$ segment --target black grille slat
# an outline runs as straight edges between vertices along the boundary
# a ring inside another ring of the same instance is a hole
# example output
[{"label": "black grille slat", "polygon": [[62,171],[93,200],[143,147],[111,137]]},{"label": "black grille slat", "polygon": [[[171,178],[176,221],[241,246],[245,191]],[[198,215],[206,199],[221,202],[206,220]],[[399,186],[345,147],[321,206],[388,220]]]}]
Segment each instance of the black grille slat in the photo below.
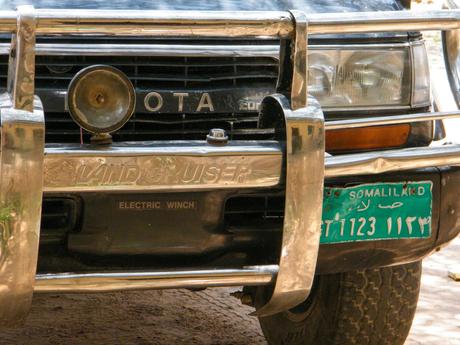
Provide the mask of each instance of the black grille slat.
[{"label": "black grille slat", "polygon": [[259,225],[264,224],[267,226],[271,225],[282,224],[284,216],[284,196],[278,195],[240,195],[228,199],[225,206],[224,215],[226,224],[230,226],[237,226],[242,225],[246,226],[251,225]]},{"label": "black grille slat", "polygon": [[[233,62],[223,62],[219,63],[207,62],[198,63],[198,62],[189,63],[185,62],[175,63],[166,61],[162,62],[161,61],[155,62],[143,62],[121,63],[117,61],[116,65],[123,66],[142,66],[165,67],[206,67],[235,66],[264,66],[277,67],[278,65],[277,63],[269,62],[260,62],[256,61],[252,62],[243,62],[239,61]],[[70,66],[68,65],[87,67],[95,64],[86,62],[57,61],[52,63],[45,61],[37,61],[35,66],[46,66],[50,65],[59,66]],[[0,66],[8,66],[8,61],[6,60],[0,60]],[[104,63],[109,64],[108,61]]]},{"label": "black grille slat", "polygon": [[[257,128],[258,124],[258,117],[251,113],[217,114],[169,114],[161,115],[143,114],[139,113],[134,115],[130,121],[124,127],[114,134],[114,140],[152,140],[152,138],[162,140],[163,138],[168,139],[189,140],[203,140],[211,128],[222,128],[227,130],[231,139],[271,139],[274,133],[273,129],[263,129]],[[47,142],[67,142],[78,141],[80,137],[80,128],[74,122],[68,113],[46,113],[46,128]]]},{"label": "black grille slat", "polygon": [[42,209],[40,243],[43,244],[58,244],[64,242],[68,233],[75,230],[79,219],[80,205],[78,199],[70,197],[45,197],[43,200]]},{"label": "black grille slat", "polygon": [[[178,81],[197,82],[210,83],[214,81],[228,80],[249,79],[255,79],[253,78],[263,79],[276,80],[277,76],[275,74],[269,75],[257,74],[249,72],[244,75],[220,75],[220,76],[204,78],[200,77],[178,77],[165,74],[144,74],[141,76],[136,76],[128,74],[127,75],[129,79],[156,81]],[[39,81],[44,80],[67,80],[70,82],[75,74],[61,75],[48,74],[46,73],[37,74],[36,81],[37,79],[37,87],[40,87]]]},{"label": "black grille slat", "polygon": [[231,117],[226,117],[218,119],[213,118],[213,119],[208,118],[200,119],[185,119],[181,120],[165,121],[146,119],[136,119],[135,122],[137,123],[160,124],[179,124],[198,123],[218,121],[231,121],[235,123],[254,122],[258,121],[258,117],[239,118]]}]

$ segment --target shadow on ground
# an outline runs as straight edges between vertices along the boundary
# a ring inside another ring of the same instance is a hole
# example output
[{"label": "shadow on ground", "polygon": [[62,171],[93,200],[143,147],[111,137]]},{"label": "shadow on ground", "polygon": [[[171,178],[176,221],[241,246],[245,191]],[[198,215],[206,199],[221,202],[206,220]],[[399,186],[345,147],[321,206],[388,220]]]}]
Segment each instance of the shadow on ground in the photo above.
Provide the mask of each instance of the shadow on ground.
[{"label": "shadow on ground", "polygon": [[[256,319],[247,315],[252,309],[241,305],[236,299],[228,296],[230,289],[212,289],[194,293],[182,290],[59,296],[51,295],[37,295],[34,300],[32,311],[27,323],[23,328],[0,333],[0,344],[26,344],[49,345],[66,343],[70,345],[105,344],[161,344],[248,345],[266,344]],[[449,246],[424,262],[423,284],[418,310],[407,345],[460,345],[460,282],[455,282],[446,276],[449,267],[460,264],[460,237]]]}]

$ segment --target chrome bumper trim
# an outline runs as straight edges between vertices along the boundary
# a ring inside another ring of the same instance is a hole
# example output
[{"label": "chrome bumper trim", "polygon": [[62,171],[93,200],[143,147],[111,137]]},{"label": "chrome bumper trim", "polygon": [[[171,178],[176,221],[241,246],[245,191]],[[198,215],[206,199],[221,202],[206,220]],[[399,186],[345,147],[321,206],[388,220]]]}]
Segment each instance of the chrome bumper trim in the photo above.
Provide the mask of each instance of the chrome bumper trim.
[{"label": "chrome bumper trim", "polygon": [[325,177],[331,177],[380,174],[383,173],[434,167],[451,166],[460,165],[460,145],[446,145],[437,147],[426,147],[363,153],[326,157],[326,168]]},{"label": "chrome bumper trim", "polygon": [[[279,145],[275,142],[259,142],[252,145],[235,145],[230,149],[223,147],[206,147],[206,142],[195,142],[187,148],[191,150],[198,150],[193,153],[168,151],[174,144],[161,146],[165,143],[157,142],[142,147],[134,146],[120,146],[105,150],[91,150],[77,147],[45,148],[43,191],[48,193],[63,192],[90,192],[131,191],[148,190],[152,191],[171,190],[195,190],[227,188],[243,188],[272,187],[281,183],[283,154]],[[460,145],[446,145],[437,147],[422,147],[396,150],[378,151],[325,157],[325,178],[342,176],[368,175],[449,165],[460,165]],[[157,172],[164,171],[163,175],[147,175],[141,171],[157,167]],[[221,172],[222,179],[216,179],[216,172]],[[196,154],[204,149],[208,154]],[[175,161],[179,164],[169,164]]]},{"label": "chrome bumper trim", "polygon": [[[145,142],[142,147],[137,143],[116,146],[106,149],[93,149],[77,146],[45,147],[44,170],[44,182],[43,191],[50,193],[56,192],[119,191],[208,190],[227,188],[243,188],[272,187],[280,184],[283,173],[282,163],[283,153],[279,143],[271,141],[261,142],[235,142],[221,147],[208,145],[204,142]],[[460,145],[445,145],[437,147],[424,147],[329,156],[325,157],[325,178],[343,176],[377,174],[391,172],[460,164]]]},{"label": "chrome bumper trim", "polygon": [[[214,57],[218,56],[233,57],[270,57],[279,60],[280,46],[271,44],[247,45],[215,44],[216,45],[204,44],[134,44],[128,43],[124,44],[114,43],[92,43],[89,39],[86,43],[37,43],[35,51],[37,56],[71,56],[75,55],[96,56],[142,56],[191,57]],[[398,43],[365,44],[327,45],[310,45],[308,50],[319,51],[324,50],[353,49],[357,50],[362,49],[382,49],[410,47],[421,43],[417,41],[412,42]],[[0,55],[8,55],[10,51],[10,43],[0,43]]]},{"label": "chrome bumper trim", "polygon": [[[194,57],[262,57],[279,58],[279,45],[232,45],[176,44],[118,44],[114,43],[110,44],[90,43],[85,44],[79,44],[41,43],[36,43],[36,55],[43,56],[72,56],[76,55],[93,56],[139,56]],[[10,43],[0,43],[0,55],[8,55],[10,50]]]},{"label": "chrome bumper trim", "polygon": [[266,285],[273,282],[278,270],[278,266],[274,265],[269,265],[265,266],[253,266],[240,269],[216,269],[185,271],[155,272],[115,272],[93,273],[70,273],[48,274],[37,274],[35,282],[35,292],[46,293],[70,293],[103,292],[126,290],[162,289],[175,288],[198,288],[232,286]]},{"label": "chrome bumper trim", "polygon": [[31,302],[37,262],[41,215],[43,168],[44,134],[44,115],[39,98],[34,99],[35,108],[33,112],[13,109],[9,95],[5,94],[0,97],[1,137],[0,183],[0,325],[14,324],[22,321],[27,315]]},{"label": "chrome bumper trim", "polygon": [[44,192],[130,191],[141,191],[202,190],[209,189],[269,187],[279,185],[282,167],[281,148],[277,142],[239,142],[221,146],[217,146],[195,141],[133,143],[133,145],[115,145],[105,148],[98,148],[85,146],[47,147],[45,151],[44,184]]}]

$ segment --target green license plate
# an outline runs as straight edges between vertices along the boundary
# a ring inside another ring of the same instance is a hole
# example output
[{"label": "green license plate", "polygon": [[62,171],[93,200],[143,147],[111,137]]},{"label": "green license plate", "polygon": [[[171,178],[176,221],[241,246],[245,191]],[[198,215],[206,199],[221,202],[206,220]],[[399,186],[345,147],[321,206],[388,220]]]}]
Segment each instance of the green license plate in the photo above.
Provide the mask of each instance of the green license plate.
[{"label": "green license plate", "polygon": [[383,183],[366,184],[344,188],[324,188],[323,211],[320,243],[334,243],[379,240],[417,238],[429,238],[431,234],[432,202],[432,181],[419,181],[417,182]]}]

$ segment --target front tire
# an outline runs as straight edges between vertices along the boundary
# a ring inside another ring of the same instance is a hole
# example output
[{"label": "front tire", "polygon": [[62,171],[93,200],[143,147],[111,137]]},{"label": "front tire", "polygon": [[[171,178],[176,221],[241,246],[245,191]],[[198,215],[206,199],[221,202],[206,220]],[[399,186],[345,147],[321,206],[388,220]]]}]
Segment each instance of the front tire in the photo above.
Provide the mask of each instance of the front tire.
[{"label": "front tire", "polygon": [[[346,345],[350,344],[363,345],[403,345],[411,327],[418,299],[421,275],[421,262],[416,262],[399,266],[372,269],[329,275],[318,276],[313,287],[310,297],[301,305],[288,311],[267,317],[259,318],[262,330],[269,344],[276,345],[284,344],[295,345]],[[256,307],[265,304],[270,296],[271,290],[266,287],[259,287],[256,292],[255,301]]]}]

